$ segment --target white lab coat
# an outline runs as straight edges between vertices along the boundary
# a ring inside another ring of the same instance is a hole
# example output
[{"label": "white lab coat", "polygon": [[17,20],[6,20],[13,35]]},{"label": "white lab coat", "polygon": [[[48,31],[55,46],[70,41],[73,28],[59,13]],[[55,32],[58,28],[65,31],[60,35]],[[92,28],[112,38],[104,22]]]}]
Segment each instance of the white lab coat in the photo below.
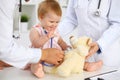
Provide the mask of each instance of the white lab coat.
[{"label": "white lab coat", "polygon": [[0,3],[0,60],[5,61],[7,63],[19,68],[23,68],[27,65],[25,64],[32,63],[36,63],[40,60],[41,56],[41,50],[39,49],[34,49],[26,48],[22,46],[16,44],[13,39],[12,34],[13,36],[13,14],[17,1],[18,0],[1,0]]},{"label": "white lab coat", "polygon": [[[95,16],[94,13],[97,9],[99,0],[69,0],[67,11],[65,15],[66,15],[61,22],[58,27],[60,32],[62,36],[67,34],[77,27],[79,29],[78,31],[78,35],[81,36],[87,36],[92,37],[92,39],[98,43],[102,52],[103,53],[99,55],[103,56],[101,58],[104,62],[105,65],[113,66],[117,66],[120,65],[120,40],[117,39],[120,38],[120,9],[119,11],[120,5],[120,0],[101,0],[101,2],[100,9],[101,13],[100,17]],[[116,46],[116,48],[114,47],[112,46]],[[112,43],[116,42],[115,43],[115,44]],[[96,58],[98,56],[97,54]]]}]

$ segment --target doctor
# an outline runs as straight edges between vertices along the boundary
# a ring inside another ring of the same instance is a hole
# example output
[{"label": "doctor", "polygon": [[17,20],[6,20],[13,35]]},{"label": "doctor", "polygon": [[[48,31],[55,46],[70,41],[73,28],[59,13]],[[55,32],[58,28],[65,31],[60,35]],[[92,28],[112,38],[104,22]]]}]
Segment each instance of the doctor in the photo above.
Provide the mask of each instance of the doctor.
[{"label": "doctor", "polygon": [[81,36],[88,36],[92,38],[93,39],[93,43],[89,44],[89,45],[91,48],[87,57],[88,58],[92,55],[94,54],[93,59],[96,61],[103,61],[103,64],[109,66],[114,66],[119,67],[120,65],[120,40],[118,40],[120,37],[120,9],[119,11],[120,5],[120,0],[69,0],[68,6],[67,10],[66,15],[59,25],[59,27],[58,27],[61,34],[61,35],[65,35],[69,33],[74,29],[77,27],[78,29],[78,35]]},{"label": "doctor", "polygon": [[[46,62],[49,63],[53,64],[58,65],[61,60],[62,60],[64,55],[63,56],[63,52],[56,49],[50,49],[52,48],[42,50],[38,49],[28,48],[26,48],[15,43],[12,36],[13,35],[12,31],[13,33],[13,14],[17,1],[18,0],[1,0],[0,3],[0,60],[2,60],[2,61],[15,67],[22,68],[23,68],[29,63],[36,63],[40,61],[41,60]],[[27,1],[29,0],[25,0]]]}]

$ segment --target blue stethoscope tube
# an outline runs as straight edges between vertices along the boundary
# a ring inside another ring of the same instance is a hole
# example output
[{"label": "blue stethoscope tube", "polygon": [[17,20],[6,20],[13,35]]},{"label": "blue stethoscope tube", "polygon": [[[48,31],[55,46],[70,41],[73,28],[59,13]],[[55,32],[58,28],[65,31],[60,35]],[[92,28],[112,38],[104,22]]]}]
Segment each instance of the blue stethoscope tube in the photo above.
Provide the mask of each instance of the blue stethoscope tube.
[{"label": "blue stethoscope tube", "polygon": [[[54,37],[50,38],[50,48],[54,47],[52,46],[53,42],[53,38]],[[47,34],[47,32],[48,31],[44,30],[45,34]]]}]

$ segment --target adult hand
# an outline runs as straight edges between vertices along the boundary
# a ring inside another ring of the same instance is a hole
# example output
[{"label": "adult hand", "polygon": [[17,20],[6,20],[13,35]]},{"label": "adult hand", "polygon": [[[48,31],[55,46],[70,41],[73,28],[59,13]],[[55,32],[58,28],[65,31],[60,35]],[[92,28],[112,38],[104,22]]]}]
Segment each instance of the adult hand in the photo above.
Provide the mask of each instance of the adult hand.
[{"label": "adult hand", "polygon": [[99,48],[98,43],[94,42],[91,43],[87,45],[91,46],[90,47],[90,49],[88,55],[86,56],[86,60],[87,59],[98,51]]},{"label": "adult hand", "polygon": [[64,52],[55,48],[46,48],[48,49],[44,49],[42,50],[42,54],[41,61],[42,61],[52,64],[57,65],[55,66],[59,65],[62,60],[63,60],[64,56]]}]

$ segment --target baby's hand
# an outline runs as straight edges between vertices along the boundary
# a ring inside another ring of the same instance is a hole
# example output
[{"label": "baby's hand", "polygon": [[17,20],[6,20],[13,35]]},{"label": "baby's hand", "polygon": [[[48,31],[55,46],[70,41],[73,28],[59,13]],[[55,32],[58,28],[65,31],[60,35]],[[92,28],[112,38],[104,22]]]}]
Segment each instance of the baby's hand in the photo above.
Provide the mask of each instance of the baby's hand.
[{"label": "baby's hand", "polygon": [[48,38],[51,38],[55,36],[54,33],[54,31],[51,31],[47,33]]},{"label": "baby's hand", "polygon": [[68,45],[64,51],[65,51],[65,53],[71,50],[72,48],[72,46]]}]

